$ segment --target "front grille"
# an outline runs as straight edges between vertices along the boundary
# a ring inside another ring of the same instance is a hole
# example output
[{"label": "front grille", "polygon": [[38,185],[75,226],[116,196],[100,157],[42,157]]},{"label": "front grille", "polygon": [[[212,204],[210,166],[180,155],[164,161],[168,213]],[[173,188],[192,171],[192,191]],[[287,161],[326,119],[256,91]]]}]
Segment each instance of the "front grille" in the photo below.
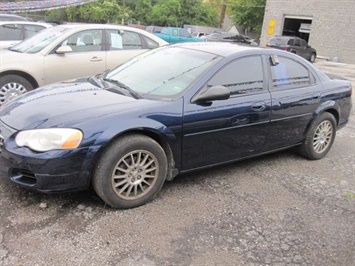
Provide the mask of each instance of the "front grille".
[{"label": "front grille", "polygon": [[1,154],[4,143],[4,138],[1,134],[0,136],[0,154]]}]

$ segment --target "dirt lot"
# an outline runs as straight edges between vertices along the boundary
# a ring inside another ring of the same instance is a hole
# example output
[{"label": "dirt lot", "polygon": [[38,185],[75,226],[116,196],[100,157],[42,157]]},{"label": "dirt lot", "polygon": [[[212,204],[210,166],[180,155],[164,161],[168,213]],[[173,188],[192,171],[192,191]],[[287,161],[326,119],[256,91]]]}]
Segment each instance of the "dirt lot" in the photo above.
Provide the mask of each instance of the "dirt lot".
[{"label": "dirt lot", "polygon": [[[353,109],[350,125],[338,132],[334,146],[326,158],[318,161],[308,161],[291,151],[287,151],[188,175],[180,176],[165,185],[157,198],[147,205],[131,210],[111,210],[91,191],[58,195],[47,195],[27,191],[7,182],[2,177],[0,184],[0,265],[199,265],[355,265],[355,239],[354,234],[355,222],[355,118]],[[319,61],[315,64],[328,72],[337,73],[351,79],[355,89],[355,66]]]}]

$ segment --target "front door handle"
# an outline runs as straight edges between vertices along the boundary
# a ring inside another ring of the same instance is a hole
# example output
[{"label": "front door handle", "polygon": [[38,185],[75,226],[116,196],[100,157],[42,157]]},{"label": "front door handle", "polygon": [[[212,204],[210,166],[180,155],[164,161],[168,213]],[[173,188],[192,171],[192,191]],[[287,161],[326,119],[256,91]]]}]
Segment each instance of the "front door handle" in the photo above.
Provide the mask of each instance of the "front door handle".
[{"label": "front door handle", "polygon": [[93,57],[89,60],[92,62],[102,61],[104,59],[94,56],[96,57]]},{"label": "front door handle", "polygon": [[318,94],[313,95],[313,99],[315,100],[319,100],[321,97],[320,93],[316,93]]},{"label": "front door handle", "polygon": [[251,106],[252,110],[260,112],[260,111],[264,111],[266,108],[266,103],[264,102],[259,102],[255,103]]}]

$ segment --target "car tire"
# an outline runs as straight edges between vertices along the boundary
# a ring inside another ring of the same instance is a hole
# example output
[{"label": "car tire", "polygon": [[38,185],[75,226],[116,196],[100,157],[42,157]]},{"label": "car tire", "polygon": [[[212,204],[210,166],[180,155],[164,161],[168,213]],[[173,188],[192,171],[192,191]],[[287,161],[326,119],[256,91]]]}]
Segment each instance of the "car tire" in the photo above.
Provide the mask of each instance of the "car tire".
[{"label": "car tire", "polygon": [[122,209],[138,207],[148,202],[159,192],[165,181],[167,174],[168,165],[165,153],[161,146],[155,140],[143,135],[129,135],[116,140],[106,149],[96,165],[92,182],[95,191],[103,201],[112,207]]},{"label": "car tire", "polygon": [[34,89],[33,85],[26,79],[20,76],[16,75],[6,75],[1,77],[0,78],[0,105],[1,105],[10,100],[25,93]]},{"label": "car tire", "polygon": [[301,145],[299,149],[300,154],[309,159],[313,160],[317,160],[323,158],[329,151],[333,144],[336,133],[336,121],[333,115],[327,112],[325,112],[318,116],[311,124],[307,132],[304,140]]},{"label": "car tire", "polygon": [[314,63],[316,59],[316,54],[314,53],[312,53],[310,59],[308,60],[312,63]]}]

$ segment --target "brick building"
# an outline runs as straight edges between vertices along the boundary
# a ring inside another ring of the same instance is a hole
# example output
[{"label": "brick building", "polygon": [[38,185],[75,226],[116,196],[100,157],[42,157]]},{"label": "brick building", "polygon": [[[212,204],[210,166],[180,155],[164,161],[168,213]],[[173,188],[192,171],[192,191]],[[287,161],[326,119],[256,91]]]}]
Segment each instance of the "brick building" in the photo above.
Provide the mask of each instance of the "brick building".
[{"label": "brick building", "polygon": [[355,64],[355,0],[295,0],[291,1],[285,0],[267,0],[261,37],[261,46],[265,46],[272,36],[277,35],[296,35],[306,40],[313,47],[317,50],[317,55],[333,61]]}]

